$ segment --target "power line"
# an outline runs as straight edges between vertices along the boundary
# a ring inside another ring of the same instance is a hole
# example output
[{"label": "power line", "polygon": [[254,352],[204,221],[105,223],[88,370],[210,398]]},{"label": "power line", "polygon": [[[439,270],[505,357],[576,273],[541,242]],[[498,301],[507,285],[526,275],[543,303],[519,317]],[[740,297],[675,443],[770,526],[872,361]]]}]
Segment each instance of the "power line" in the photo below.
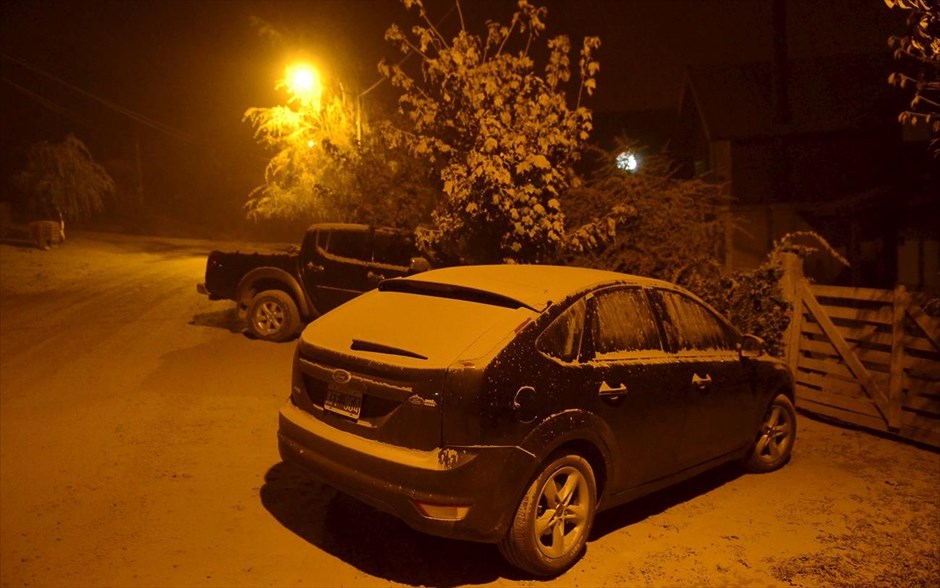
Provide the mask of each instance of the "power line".
[{"label": "power line", "polygon": [[87,128],[97,128],[82,117],[60,105],[26,88],[4,76],[1,76],[2,81],[31,98],[47,109],[59,115],[70,119]]},{"label": "power line", "polygon": [[[191,142],[194,138],[187,133],[129,109],[74,85],[56,76],[28,63],[10,56],[4,53],[0,53],[0,57],[6,60],[25,68],[62,85],[105,106],[139,123],[154,129],[184,142]],[[44,106],[49,106],[41,101],[49,101],[34,93],[26,90],[33,97],[40,100]]]}]

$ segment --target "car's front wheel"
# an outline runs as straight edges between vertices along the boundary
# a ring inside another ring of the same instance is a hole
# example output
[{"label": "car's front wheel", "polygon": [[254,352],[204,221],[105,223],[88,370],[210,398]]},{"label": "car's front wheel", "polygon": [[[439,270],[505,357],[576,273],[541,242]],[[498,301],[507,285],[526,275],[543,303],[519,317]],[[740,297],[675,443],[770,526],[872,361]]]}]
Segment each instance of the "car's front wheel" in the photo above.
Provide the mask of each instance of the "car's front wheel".
[{"label": "car's front wheel", "polygon": [[746,467],[750,472],[761,473],[773,471],[785,465],[790,459],[796,436],[797,423],[794,405],[785,394],[778,394],[774,399],[767,410],[757,433],[755,443],[745,462]]},{"label": "car's front wheel", "polygon": [[582,553],[594,519],[596,500],[596,483],[591,465],[582,457],[576,454],[560,454],[550,459],[529,487],[517,509],[511,527],[499,545],[500,553],[514,566],[538,576],[555,576],[569,568]]},{"label": "car's front wheel", "polygon": [[247,315],[249,331],[255,336],[261,339],[277,342],[285,341],[297,333],[300,326],[300,319],[298,309],[292,298],[285,292],[278,290],[267,290],[259,293],[252,300]]}]

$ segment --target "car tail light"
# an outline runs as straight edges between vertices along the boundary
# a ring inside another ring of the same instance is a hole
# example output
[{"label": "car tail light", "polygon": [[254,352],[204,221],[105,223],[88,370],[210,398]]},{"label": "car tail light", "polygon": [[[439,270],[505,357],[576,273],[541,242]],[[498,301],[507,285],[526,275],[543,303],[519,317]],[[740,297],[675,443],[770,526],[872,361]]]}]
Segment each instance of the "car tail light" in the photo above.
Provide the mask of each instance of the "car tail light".
[{"label": "car tail light", "polygon": [[208,256],[207,264],[209,268],[215,268],[221,265],[220,257],[215,251]]},{"label": "car tail light", "polygon": [[426,503],[417,501],[413,501],[414,505],[423,516],[433,519],[458,521],[463,519],[467,514],[471,505],[446,505]]}]

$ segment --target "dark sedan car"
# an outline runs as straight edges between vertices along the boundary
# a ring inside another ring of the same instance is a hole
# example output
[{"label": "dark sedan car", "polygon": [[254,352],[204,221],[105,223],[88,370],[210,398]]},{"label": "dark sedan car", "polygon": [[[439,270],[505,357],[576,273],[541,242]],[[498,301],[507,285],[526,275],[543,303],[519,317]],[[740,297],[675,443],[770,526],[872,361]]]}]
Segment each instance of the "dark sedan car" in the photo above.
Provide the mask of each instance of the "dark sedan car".
[{"label": "dark sedan car", "polygon": [[378,288],[320,317],[305,329],[296,348],[290,399],[280,412],[279,447],[283,459],[299,464],[329,484],[405,521],[415,529],[441,536],[496,543],[509,562],[535,575],[556,575],[569,567],[582,552],[596,512],[664,487],[725,462],[739,459],[751,472],[777,470],[789,460],[796,432],[791,380],[785,366],[762,353],[760,339],[741,334],[704,302],[673,284],[629,275],[571,267],[505,265],[448,268],[382,282]]}]

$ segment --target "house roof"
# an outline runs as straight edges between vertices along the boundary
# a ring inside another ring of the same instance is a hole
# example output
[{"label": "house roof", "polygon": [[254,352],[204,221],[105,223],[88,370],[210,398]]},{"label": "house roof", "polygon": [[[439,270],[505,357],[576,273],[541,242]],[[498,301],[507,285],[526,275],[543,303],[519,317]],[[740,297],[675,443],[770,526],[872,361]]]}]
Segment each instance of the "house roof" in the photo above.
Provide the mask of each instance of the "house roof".
[{"label": "house roof", "polygon": [[887,79],[891,64],[889,56],[876,54],[829,57],[790,61],[788,65],[788,97],[791,116],[788,125],[774,125],[772,72],[770,62],[714,65],[694,65],[687,68],[682,100],[692,100],[700,115],[705,131],[710,140],[743,138],[767,135],[822,132],[866,128],[886,124],[884,115],[892,101]]}]

